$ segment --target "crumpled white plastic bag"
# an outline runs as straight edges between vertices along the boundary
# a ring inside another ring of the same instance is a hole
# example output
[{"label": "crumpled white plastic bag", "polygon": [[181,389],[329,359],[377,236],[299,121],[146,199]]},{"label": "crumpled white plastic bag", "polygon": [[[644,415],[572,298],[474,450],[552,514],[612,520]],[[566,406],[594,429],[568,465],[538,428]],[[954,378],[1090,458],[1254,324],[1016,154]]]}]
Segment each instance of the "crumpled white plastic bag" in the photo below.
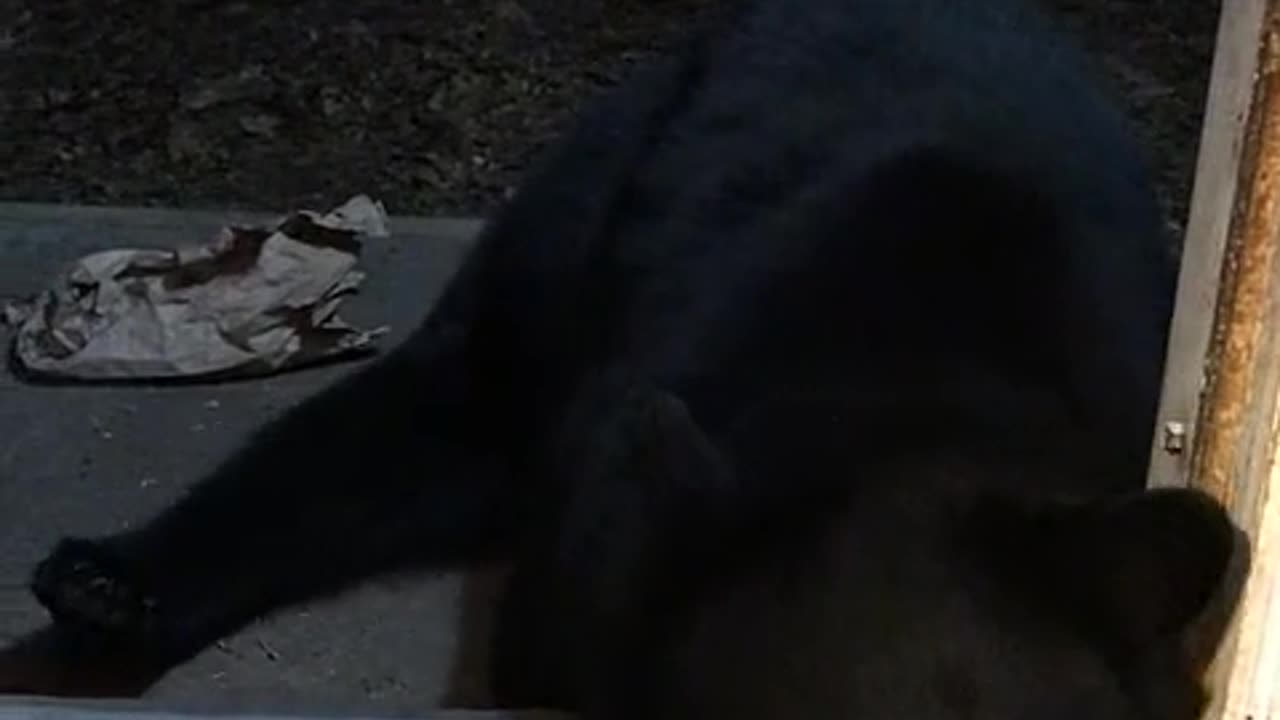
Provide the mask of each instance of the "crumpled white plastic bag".
[{"label": "crumpled white plastic bag", "polygon": [[308,211],[296,212],[272,228],[227,227],[206,245],[171,250],[117,249],[92,254],[78,260],[51,287],[31,300],[0,309],[0,318],[18,326],[13,348],[14,360],[33,377],[88,380],[126,379],[130,380],[253,376],[368,349],[387,327],[364,331],[346,324],[337,314],[341,302],[361,285],[365,275],[356,268],[363,238],[389,236],[384,208],[366,196],[357,196],[324,216]]}]

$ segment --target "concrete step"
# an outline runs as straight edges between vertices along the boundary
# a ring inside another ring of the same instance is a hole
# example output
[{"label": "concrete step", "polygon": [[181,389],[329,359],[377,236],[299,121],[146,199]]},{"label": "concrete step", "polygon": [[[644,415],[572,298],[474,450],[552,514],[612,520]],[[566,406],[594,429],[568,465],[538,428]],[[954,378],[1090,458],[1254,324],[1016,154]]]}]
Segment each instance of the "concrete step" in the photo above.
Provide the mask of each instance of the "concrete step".
[{"label": "concrete step", "polygon": [[[359,366],[349,363],[264,379],[213,386],[130,388],[77,385],[38,387],[22,384],[0,370],[0,642],[36,626],[44,617],[23,589],[29,569],[61,534],[97,534],[128,526],[160,509],[210,469],[264,421]],[[447,701],[473,706],[484,701],[482,638],[492,592],[485,582],[446,577],[375,583],[336,599],[290,610],[247,629],[174,671],[147,698],[156,708],[219,701],[240,707],[343,707],[344,712],[417,716]],[[0,297],[40,291],[65,264],[89,252],[114,247],[142,246],[165,247],[202,240],[228,221],[262,220],[260,214],[0,204]],[[347,302],[343,315],[359,326],[392,325],[392,333],[380,343],[386,349],[416,325],[471,244],[476,221],[392,218],[392,238],[368,241],[361,267],[369,273],[361,294]],[[71,718],[112,717],[63,706],[9,705],[0,710],[0,720],[19,717]]]},{"label": "concrete step", "polygon": [[41,699],[11,699],[0,701],[0,720],[339,720],[391,720],[395,717],[417,720],[569,720],[569,716],[548,711],[442,710],[410,716],[396,716],[372,714],[363,715],[309,714],[273,714],[256,711],[245,713],[231,713],[225,709],[221,711],[207,711],[160,709],[141,702],[105,701],[64,702]]}]

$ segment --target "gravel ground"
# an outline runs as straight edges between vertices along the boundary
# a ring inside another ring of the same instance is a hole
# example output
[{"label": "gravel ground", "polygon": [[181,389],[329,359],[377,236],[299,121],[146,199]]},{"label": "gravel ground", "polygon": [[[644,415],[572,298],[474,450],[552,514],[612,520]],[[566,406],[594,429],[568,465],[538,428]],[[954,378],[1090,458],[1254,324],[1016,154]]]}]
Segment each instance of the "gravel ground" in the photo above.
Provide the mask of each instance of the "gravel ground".
[{"label": "gravel ground", "polygon": [[[629,65],[664,48],[697,16],[719,0],[285,0],[270,3],[229,0],[98,0],[0,0],[0,200],[282,210],[337,202],[353,192],[372,192],[399,214],[482,214],[514,184],[534,153],[561,128],[585,97],[623,77]],[[1217,16],[1217,2],[1202,0],[1045,0],[1080,32],[1141,124],[1173,224],[1178,225],[1185,211]]]}]

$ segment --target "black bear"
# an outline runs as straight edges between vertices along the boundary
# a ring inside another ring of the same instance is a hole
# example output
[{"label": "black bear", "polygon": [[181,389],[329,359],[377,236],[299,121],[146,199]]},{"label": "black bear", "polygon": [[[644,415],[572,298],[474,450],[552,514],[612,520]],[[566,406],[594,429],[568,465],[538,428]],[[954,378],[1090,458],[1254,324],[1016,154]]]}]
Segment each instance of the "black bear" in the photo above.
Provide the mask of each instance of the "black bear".
[{"label": "black bear", "polygon": [[1194,492],[1143,490],[1175,273],[1143,160],[1121,114],[1092,83],[1073,45],[1020,0],[748,0],[592,106],[496,216],[412,340],[276,420],[179,502],[137,530],[102,539],[64,539],[37,568],[31,586],[53,621],[0,658],[0,687],[12,692],[130,694],[250,620],[387,571],[509,562],[514,567],[494,638],[496,693],[503,704],[557,706],[594,718],[1192,719],[1202,699],[1178,646],[1221,582],[1236,534],[1221,508]]}]

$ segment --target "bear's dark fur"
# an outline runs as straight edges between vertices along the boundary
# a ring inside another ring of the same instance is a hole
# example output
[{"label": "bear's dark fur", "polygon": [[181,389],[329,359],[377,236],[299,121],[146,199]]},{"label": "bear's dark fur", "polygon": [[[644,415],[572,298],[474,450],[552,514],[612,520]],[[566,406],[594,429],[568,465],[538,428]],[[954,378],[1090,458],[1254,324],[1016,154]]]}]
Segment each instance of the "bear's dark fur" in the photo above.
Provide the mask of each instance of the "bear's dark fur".
[{"label": "bear's dark fur", "polygon": [[0,688],[49,693],[131,693],[249,620],[383,572],[513,561],[495,643],[497,692],[506,703],[573,707],[594,718],[1192,719],[1201,697],[1177,647],[1220,583],[1235,535],[1221,508],[1192,492],[1143,492],[1144,468],[1158,391],[1174,274],[1148,176],[1121,114],[1095,89],[1072,45],[1018,0],[752,0],[593,106],[495,218],[421,328],[405,345],[275,421],[179,503],[136,531],[99,540],[65,539],[37,569],[32,587],[55,622],[10,650]]}]

